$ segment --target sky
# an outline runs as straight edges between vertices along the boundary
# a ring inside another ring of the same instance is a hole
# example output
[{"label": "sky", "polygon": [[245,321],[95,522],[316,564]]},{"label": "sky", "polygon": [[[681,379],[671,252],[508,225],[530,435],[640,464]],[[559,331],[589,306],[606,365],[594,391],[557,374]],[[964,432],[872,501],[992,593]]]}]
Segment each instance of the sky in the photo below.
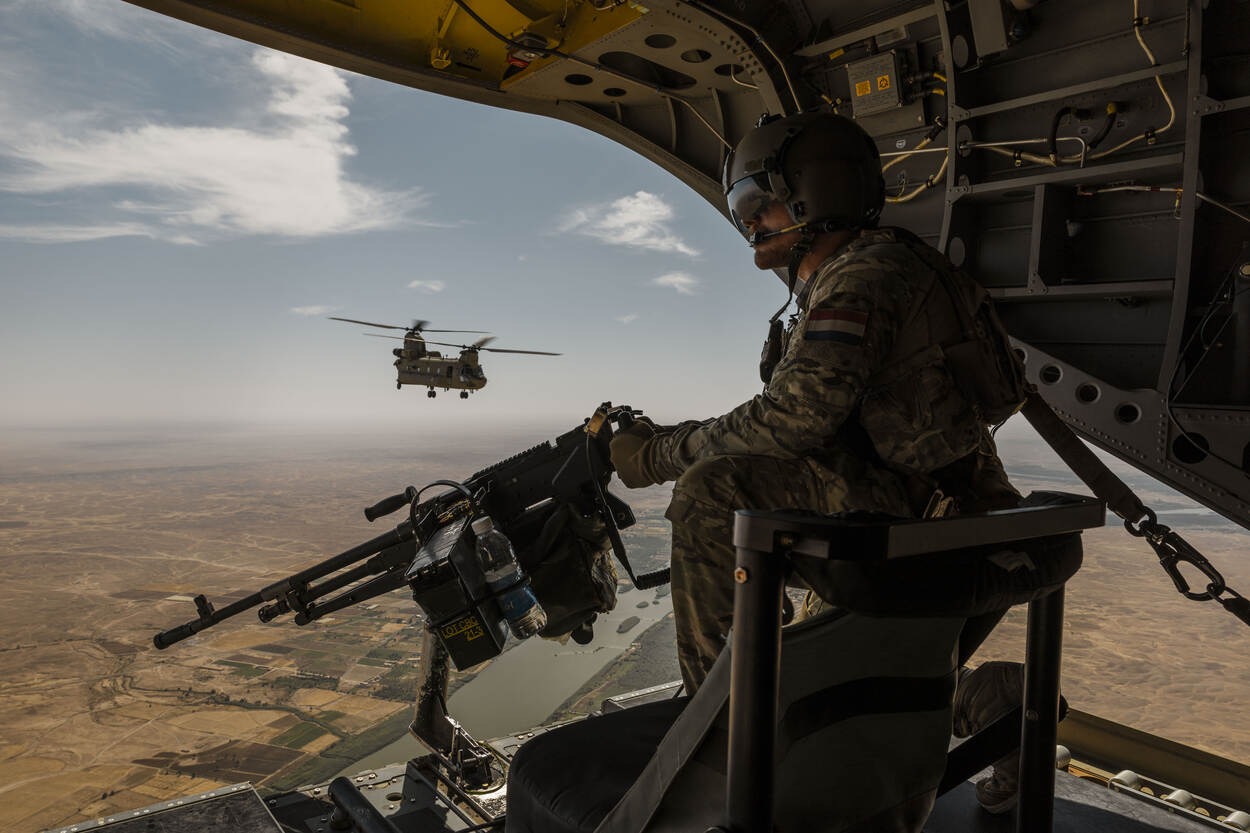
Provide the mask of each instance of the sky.
[{"label": "sky", "polygon": [[[628,402],[664,419],[716,416],[760,390],[756,364],[767,320],[786,294],[772,273],[756,271],[743,240],[714,208],[665,171],[605,138],[559,121],[466,103],[356,75],[245,43],[113,0],[0,0],[0,425],[74,425],[214,421],[275,422],[447,420],[503,413],[580,418],[602,401]],[[483,355],[489,386],[466,402],[444,392],[433,402],[418,388],[395,389],[390,342],[362,337],[363,328],[325,319],[330,315],[401,325],[420,317],[435,327],[491,331],[496,347],[559,351],[562,357]]]}]

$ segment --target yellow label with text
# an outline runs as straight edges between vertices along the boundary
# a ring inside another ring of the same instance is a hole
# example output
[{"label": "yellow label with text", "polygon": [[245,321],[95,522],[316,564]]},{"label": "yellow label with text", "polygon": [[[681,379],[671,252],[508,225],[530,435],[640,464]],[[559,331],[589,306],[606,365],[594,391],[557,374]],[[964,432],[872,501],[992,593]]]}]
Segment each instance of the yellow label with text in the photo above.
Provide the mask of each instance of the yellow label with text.
[{"label": "yellow label with text", "polygon": [[467,642],[484,635],[484,631],[479,620],[474,616],[469,616],[443,627],[441,633],[444,639],[448,639],[461,635]]},{"label": "yellow label with text", "polygon": [[868,95],[872,92],[871,81],[861,81],[856,84],[855,88],[856,96],[858,97]]},{"label": "yellow label with text", "polygon": [[877,87],[878,91],[890,89],[890,76],[888,75],[877,76]]}]

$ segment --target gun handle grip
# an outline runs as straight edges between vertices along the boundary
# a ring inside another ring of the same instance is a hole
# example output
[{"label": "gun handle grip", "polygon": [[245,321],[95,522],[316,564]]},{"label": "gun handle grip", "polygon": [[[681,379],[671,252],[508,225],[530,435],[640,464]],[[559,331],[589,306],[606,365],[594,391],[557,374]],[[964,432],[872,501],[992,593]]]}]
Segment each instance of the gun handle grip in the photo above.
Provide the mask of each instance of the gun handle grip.
[{"label": "gun handle grip", "polygon": [[388,497],[369,507],[364,510],[365,517],[370,522],[392,513],[409,504],[412,499],[408,491]]}]

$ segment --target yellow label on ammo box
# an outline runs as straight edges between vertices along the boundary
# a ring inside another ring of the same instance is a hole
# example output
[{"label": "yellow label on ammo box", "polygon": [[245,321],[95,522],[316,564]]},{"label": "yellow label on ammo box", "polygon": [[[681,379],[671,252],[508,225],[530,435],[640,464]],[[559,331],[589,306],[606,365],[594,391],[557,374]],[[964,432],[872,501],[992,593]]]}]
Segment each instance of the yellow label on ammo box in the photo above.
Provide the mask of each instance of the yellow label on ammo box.
[{"label": "yellow label on ammo box", "polygon": [[872,86],[870,81],[865,80],[857,83],[855,86],[855,92],[857,97],[868,95],[872,93]]},{"label": "yellow label on ammo box", "polygon": [[441,634],[444,639],[459,637],[467,642],[485,635],[481,623],[475,615],[468,615],[442,627]]}]

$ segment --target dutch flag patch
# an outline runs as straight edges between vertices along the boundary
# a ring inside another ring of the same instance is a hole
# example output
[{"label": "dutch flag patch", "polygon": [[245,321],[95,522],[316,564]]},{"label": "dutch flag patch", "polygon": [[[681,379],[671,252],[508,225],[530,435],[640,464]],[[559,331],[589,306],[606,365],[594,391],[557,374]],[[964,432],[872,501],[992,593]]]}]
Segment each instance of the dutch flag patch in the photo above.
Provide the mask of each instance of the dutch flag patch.
[{"label": "dutch flag patch", "polygon": [[812,311],[809,315],[806,329],[804,335],[804,340],[831,341],[852,345],[862,344],[868,318],[868,312],[848,309],[822,309]]}]

